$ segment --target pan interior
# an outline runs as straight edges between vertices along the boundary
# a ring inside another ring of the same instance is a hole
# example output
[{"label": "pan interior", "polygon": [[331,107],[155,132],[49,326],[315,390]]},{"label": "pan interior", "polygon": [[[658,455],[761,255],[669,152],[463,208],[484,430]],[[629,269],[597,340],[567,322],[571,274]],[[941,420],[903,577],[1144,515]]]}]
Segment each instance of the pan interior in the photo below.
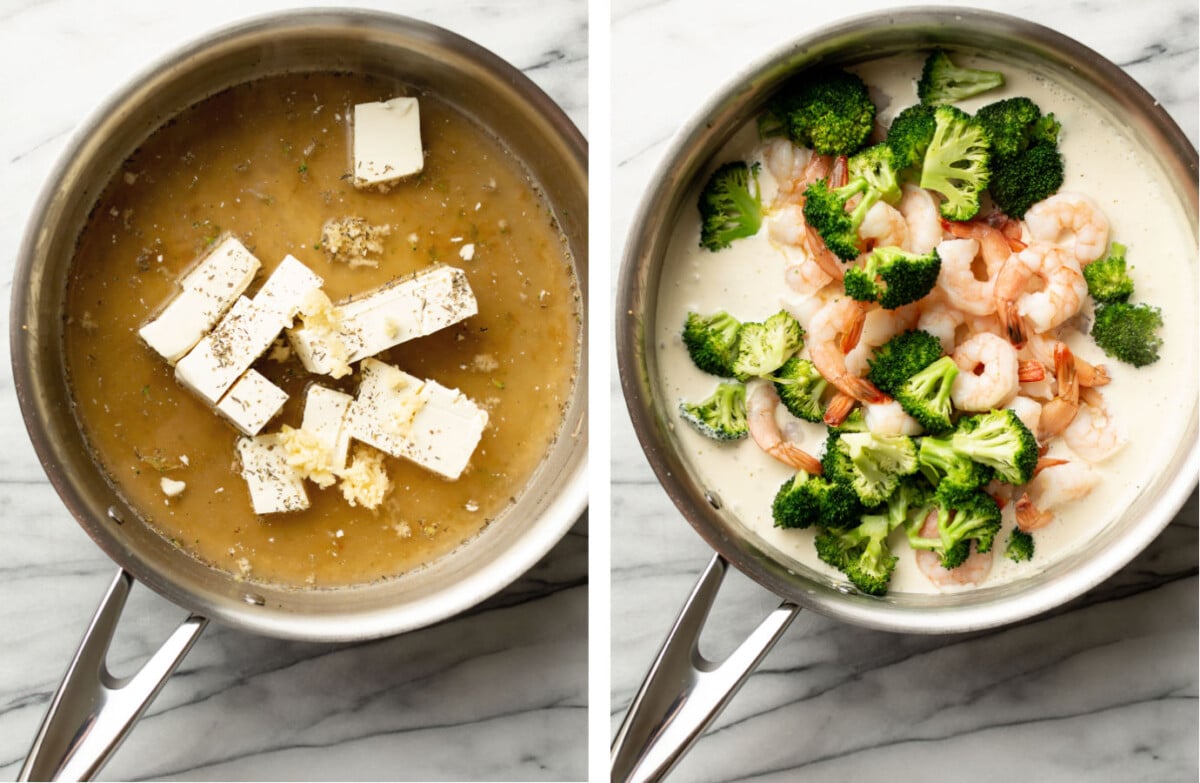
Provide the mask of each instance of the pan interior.
[{"label": "pan interior", "polygon": [[504,141],[539,185],[567,243],[581,295],[586,302],[587,214],[586,147],[580,134],[552,101],[515,69],[479,47],[442,29],[401,17],[361,12],[317,12],[266,17],[216,33],[160,63],[103,106],[78,132],[33,213],[22,252],[12,307],[13,359],[19,399],[34,445],[54,485],[77,520],[114,560],[164,596],[192,610],[237,626],[277,636],[328,640],[376,637],[419,627],[455,614],[502,588],[548,551],[576,519],[586,505],[585,461],[586,345],[582,336],[578,351],[579,369],[558,437],[522,494],[492,525],[451,555],[399,578],[365,586],[332,590],[299,590],[245,583],[192,559],[139,522],[137,513],[114,492],[92,462],[74,419],[63,370],[63,285],[75,240],[100,192],[132,151],[164,122],[191,105],[226,88],[264,75],[313,71],[356,72],[404,82],[434,93]]},{"label": "pan interior", "polygon": [[[1094,53],[1044,28],[994,14],[919,10],[848,21],[780,50],[746,71],[706,105],[678,135],[643,202],[626,251],[618,313],[618,343],[623,386],[635,426],[650,461],[671,498],[710,545],[767,588],[823,612],[874,627],[903,631],[944,632],[991,626],[1032,615],[1075,596],[1112,574],[1152,540],[1187,498],[1195,482],[1197,417],[1194,379],[1179,390],[1188,407],[1179,415],[1180,427],[1164,436],[1161,447],[1169,451],[1168,468],[1143,488],[1122,518],[1032,578],[949,595],[892,594],[880,600],[862,595],[780,553],[736,518],[697,480],[675,434],[675,403],[662,389],[655,317],[662,267],[672,230],[683,210],[695,207],[686,197],[717,152],[790,74],[817,63],[850,64],[936,46],[982,55],[1004,64],[1036,72],[1086,101],[1129,138],[1148,147],[1162,181],[1168,183],[1191,239],[1185,260],[1195,280],[1196,206],[1196,153],[1171,120],[1128,77]],[[1196,334],[1172,334],[1167,339],[1192,341],[1191,355],[1196,355]],[[620,318],[626,311],[638,314],[636,319]]]}]

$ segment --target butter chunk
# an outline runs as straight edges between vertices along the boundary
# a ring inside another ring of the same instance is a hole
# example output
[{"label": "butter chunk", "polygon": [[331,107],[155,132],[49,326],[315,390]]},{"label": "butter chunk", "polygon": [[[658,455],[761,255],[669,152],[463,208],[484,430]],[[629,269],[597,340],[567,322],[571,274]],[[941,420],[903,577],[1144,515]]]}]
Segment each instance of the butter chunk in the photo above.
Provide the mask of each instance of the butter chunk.
[{"label": "butter chunk", "polygon": [[234,236],[228,236],[214,247],[180,282],[180,290],[156,317],[139,329],[139,337],[172,365],[189,352],[232,306],[251,283],[261,264]]},{"label": "butter chunk", "polygon": [[474,315],[478,312],[478,304],[464,272],[454,267],[437,266],[391,282],[369,293],[336,304],[339,322],[335,329],[306,324],[287,333],[295,353],[309,372],[334,375],[345,366],[375,355],[403,342],[430,334]]},{"label": "butter chunk", "polygon": [[288,397],[287,393],[273,384],[254,369],[250,369],[237,381],[217,404],[217,411],[230,421],[245,435],[256,435],[281,409]]},{"label": "butter chunk", "polygon": [[300,474],[287,463],[285,453],[276,433],[249,438],[243,437],[238,440],[237,450],[242,462],[241,473],[247,483],[255,513],[260,514],[282,513],[305,510],[309,507],[309,501]]},{"label": "butter chunk", "polygon": [[349,416],[350,436],[390,455],[408,459],[425,468],[450,479],[457,479],[466,467],[480,440],[489,415],[458,390],[445,387],[431,380],[422,380],[375,359],[367,359],[362,362],[362,381]]},{"label": "butter chunk", "polygon": [[420,131],[419,105],[416,98],[398,97],[388,101],[359,104],[354,107],[353,131],[354,185],[359,188],[378,187],[386,188],[398,180],[422,171],[424,159]]}]

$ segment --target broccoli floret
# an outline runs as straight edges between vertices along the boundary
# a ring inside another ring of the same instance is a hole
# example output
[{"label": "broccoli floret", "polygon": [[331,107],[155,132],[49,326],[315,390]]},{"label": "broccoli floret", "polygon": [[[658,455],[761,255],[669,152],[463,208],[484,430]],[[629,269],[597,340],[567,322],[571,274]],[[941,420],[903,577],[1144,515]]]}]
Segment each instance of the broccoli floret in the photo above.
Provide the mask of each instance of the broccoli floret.
[{"label": "broccoli floret", "polygon": [[821,422],[824,410],[820,399],[827,386],[827,382],[811,361],[793,356],[771,375],[780,398],[789,412],[796,417],[813,422]]},{"label": "broccoli floret", "polygon": [[1030,534],[1015,527],[1009,535],[1004,555],[1009,559],[1018,562],[1031,560],[1035,550],[1034,539]]},{"label": "broccoli floret", "polygon": [[1032,205],[1056,193],[1064,181],[1063,158],[1052,141],[1037,141],[1025,150],[1010,157],[992,159],[991,176],[988,187],[994,202],[1005,214],[1017,219],[1021,219]]},{"label": "broccoli floret", "polygon": [[900,170],[921,166],[936,127],[933,107],[922,104],[914,104],[901,111],[893,120],[888,132],[885,142],[892,151],[894,165]]},{"label": "broccoli floret", "polygon": [[751,236],[757,233],[761,226],[763,215],[760,191],[757,176],[759,168],[757,164],[751,166],[741,161],[732,161],[722,165],[713,172],[701,192],[698,203],[701,224],[700,245],[711,251],[728,248],[733,240]]},{"label": "broccoli floret", "polygon": [[896,391],[894,396],[904,410],[921,424],[926,431],[934,433],[952,429],[950,391],[959,369],[951,357],[943,356],[911,377]]},{"label": "broccoli floret", "polygon": [[949,220],[964,221],[975,216],[980,209],[980,194],[988,185],[990,173],[988,145],[985,130],[965,112],[950,106],[938,106],[934,111],[935,131],[923,161],[920,182],[920,186],[940,193],[945,199],[939,206],[940,214]]},{"label": "broccoli floret", "polygon": [[934,50],[926,59],[920,79],[917,86],[917,93],[921,102],[928,105],[951,103],[959,101],[1004,85],[1004,77],[1000,72],[966,68],[955,66],[946,53],[941,50]]},{"label": "broccoli floret", "polygon": [[902,435],[879,435],[868,432],[858,433],[835,433],[828,439],[823,464],[826,475],[830,480],[847,484],[852,487],[860,500],[868,508],[885,502],[898,485],[901,477],[914,473],[918,468],[916,447],[912,439]]},{"label": "broccoli floret", "polygon": [[951,447],[955,452],[992,468],[998,480],[1012,484],[1023,484],[1031,479],[1038,459],[1038,445],[1034,436],[1011,409],[1003,409],[981,414],[961,420],[951,438]]},{"label": "broccoli floret", "polygon": [[847,270],[843,279],[844,289],[848,296],[859,301],[879,302],[884,309],[894,309],[916,301],[926,296],[936,283],[941,266],[941,261],[936,249],[924,255],[907,252],[898,247],[880,247],[874,249],[861,268],[855,267]]},{"label": "broccoli floret", "polygon": [[921,472],[931,484],[936,487],[938,496],[945,501],[952,503],[977,491],[991,479],[993,472],[988,466],[977,462],[953,449],[951,438],[927,436],[921,439],[918,454],[918,463]]},{"label": "broccoli floret", "polygon": [[864,593],[877,596],[885,594],[897,560],[891,553],[887,543],[888,534],[892,531],[888,515],[864,515],[857,526],[845,531],[824,530],[815,537],[815,545],[818,556],[824,562],[842,571],[857,588]]},{"label": "broccoli floret", "polygon": [[1001,512],[995,500],[982,491],[978,491],[949,502],[937,496],[937,537],[921,536],[920,531],[924,520],[912,520],[906,529],[910,545],[915,549],[924,549],[938,552],[943,568],[951,569],[961,565],[970,554],[970,540],[976,541],[976,551],[983,553],[990,551],[995,537],[1001,526]]},{"label": "broccoli floret", "polygon": [[872,358],[868,360],[868,379],[886,393],[895,396],[909,379],[932,364],[943,355],[941,343],[935,336],[920,330],[910,330],[891,338],[888,342],[876,349]]},{"label": "broccoli floret", "polygon": [[1084,267],[1083,274],[1090,294],[1095,301],[1105,303],[1126,302],[1133,292],[1133,280],[1128,274],[1126,266],[1126,248],[1122,243],[1113,242],[1108,256]]},{"label": "broccoli floret", "polygon": [[814,524],[827,528],[843,528],[855,525],[864,510],[853,490],[843,484],[832,482],[801,470],[792,478],[782,484],[772,504],[772,512],[775,526],[785,528],[806,528]]},{"label": "broccoli floret", "polygon": [[869,430],[865,421],[865,413],[862,407],[856,407],[850,413],[840,424],[829,427],[831,431],[839,433],[854,432],[868,432]]},{"label": "broccoli floret", "polygon": [[733,363],[737,355],[738,338],[742,323],[724,311],[719,311],[707,317],[690,311],[687,316],[682,335],[683,341],[694,364],[702,371],[722,377],[734,377]]},{"label": "broccoli floret", "polygon": [[[906,527],[916,520],[924,520],[934,505],[934,493],[919,472],[908,476],[902,477],[896,489],[888,498],[886,506],[891,528]],[[917,528],[921,527],[918,521]]]},{"label": "broccoli floret", "polygon": [[[879,193],[872,188],[864,177],[856,177],[840,188],[829,190],[825,180],[818,180],[806,189],[803,211],[805,221],[820,234],[828,249],[844,261],[853,260],[859,253],[858,229],[867,212],[879,198]],[[852,211],[846,212],[846,204],[852,196],[862,193],[862,198]]]},{"label": "broccoli floret", "polygon": [[788,359],[802,348],[804,332],[799,323],[786,311],[782,310],[762,323],[749,322],[742,325],[738,340],[737,355],[733,363],[734,376],[743,380],[758,376],[767,376],[779,369]]},{"label": "broccoli floret", "polygon": [[731,382],[721,382],[711,396],[696,405],[681,401],[679,408],[680,415],[697,429],[702,435],[719,441],[730,441],[744,438],[748,433],[748,426],[746,416],[746,396],[744,384]]},{"label": "broccoli floret", "polygon": [[1115,303],[1102,304],[1097,307],[1091,333],[1094,341],[1107,355],[1137,367],[1141,367],[1157,361],[1163,341],[1156,331],[1164,325],[1160,309],[1146,304]]},{"label": "broccoli floret", "polygon": [[1015,155],[1028,147],[1032,140],[1035,131],[1045,131],[1038,123],[1042,116],[1039,107],[1027,97],[1014,97],[995,102],[979,109],[975,115],[976,121],[983,126],[986,131],[992,154],[998,157]]},{"label": "broccoli floret", "polygon": [[872,130],[876,109],[869,96],[867,87],[857,75],[837,69],[815,69],[807,72],[791,80],[769,104],[766,118],[760,122],[760,132],[769,134],[778,127],[795,144],[811,148],[821,155],[851,155],[863,146]]},{"label": "broccoli floret", "polygon": [[848,159],[848,171],[850,178],[863,177],[874,190],[878,191],[885,202],[894,205],[899,202],[902,194],[897,174],[897,168],[891,148],[884,143],[880,143],[862,150]]}]

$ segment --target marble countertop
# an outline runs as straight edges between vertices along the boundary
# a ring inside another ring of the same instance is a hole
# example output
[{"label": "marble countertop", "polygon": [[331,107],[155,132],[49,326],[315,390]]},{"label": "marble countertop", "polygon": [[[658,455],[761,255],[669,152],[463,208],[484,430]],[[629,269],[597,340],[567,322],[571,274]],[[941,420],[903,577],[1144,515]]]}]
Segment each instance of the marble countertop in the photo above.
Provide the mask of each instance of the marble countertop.
[{"label": "marble countertop", "polygon": [[[587,521],[585,516],[541,563],[505,591],[461,617],[418,632],[368,643],[331,645],[278,641],[211,625],[100,777],[105,779],[326,780],[580,780],[587,775]],[[426,20],[471,38],[520,68],[562,105],[579,128],[588,128],[588,6],[583,0],[546,4],[525,0],[514,2],[303,2],[214,0],[184,4],[129,0],[111,4],[68,0],[0,0],[0,97],[9,110],[0,131],[0,266],[6,298],[27,213],[72,129],[106,96],[147,64],[207,30],[276,9],[306,5],[375,7]],[[0,436],[7,445],[0,459],[0,530],[5,556],[0,571],[0,624],[5,643],[0,659],[0,777],[15,778],[61,676],[116,568],[72,520],[43,474],[24,429],[8,372],[0,382]],[[116,674],[130,674],[185,616],[183,611],[142,587],[131,598],[109,661]],[[8,333],[0,341],[1,362],[8,367]]]},{"label": "marble countertop", "polygon": [[[1197,499],[1194,493],[1179,516],[1141,555],[1104,584],[1049,614],[1007,628],[950,636],[902,635],[866,630],[804,611],[671,777],[680,781],[842,781],[865,778],[905,781],[947,777],[977,780],[1195,781],[1197,774]],[[739,69],[779,43],[842,17],[901,5],[877,0],[845,0],[836,4],[613,0],[613,117],[628,119],[614,124],[611,242],[617,260],[634,210],[676,127]],[[614,375],[610,388],[612,412],[612,732],[616,728],[680,607],[712,554],[666,497],[639,449]],[[1146,8],[1108,0],[1049,3],[1013,0],[1005,11],[1063,31],[1115,61],[1159,99],[1193,142],[1197,139],[1197,7],[1194,0],[1174,0]],[[701,651],[719,661],[778,603],[778,599],[735,571],[728,577],[702,640]],[[955,7],[995,7],[987,2],[958,2]]]}]

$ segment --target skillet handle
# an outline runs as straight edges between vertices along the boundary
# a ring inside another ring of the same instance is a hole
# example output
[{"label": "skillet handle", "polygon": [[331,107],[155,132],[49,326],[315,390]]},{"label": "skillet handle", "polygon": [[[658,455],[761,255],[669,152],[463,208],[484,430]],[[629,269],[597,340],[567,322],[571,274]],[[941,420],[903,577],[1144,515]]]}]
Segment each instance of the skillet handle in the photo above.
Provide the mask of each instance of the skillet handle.
[{"label": "skillet handle", "polygon": [[205,628],[207,619],[193,614],[186,619],[134,676],[118,679],[109,673],[106,662],[108,650],[134,579],[126,570],[120,569],[98,609],[56,693],[17,780],[86,780],[97,774],[118,747]]},{"label": "skillet handle", "polygon": [[613,743],[610,759],[613,783],[648,783],[665,777],[707,727],[720,713],[796,616],[801,607],[786,600],[768,616],[724,662],[712,662],[699,655],[698,641],[728,567],[727,561],[719,554],[714,556],[685,604],[629,709]]}]

